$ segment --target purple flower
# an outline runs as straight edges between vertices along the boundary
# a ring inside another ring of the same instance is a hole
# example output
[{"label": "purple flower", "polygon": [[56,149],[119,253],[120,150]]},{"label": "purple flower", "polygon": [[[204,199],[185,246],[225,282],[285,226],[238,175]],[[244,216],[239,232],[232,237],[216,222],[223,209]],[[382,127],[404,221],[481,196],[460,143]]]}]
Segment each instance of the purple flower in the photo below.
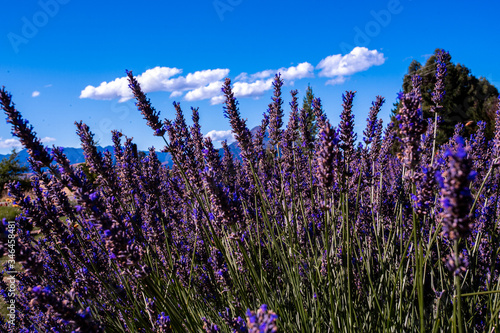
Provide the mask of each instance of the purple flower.
[{"label": "purple flower", "polygon": [[352,155],[354,151],[354,144],[358,135],[354,131],[354,114],[352,113],[353,99],[356,92],[350,91],[346,91],[346,93],[342,95],[343,101],[343,110],[340,117],[341,121],[339,126],[340,132],[340,146],[344,152],[344,156],[347,163],[349,162]]},{"label": "purple flower", "polygon": [[369,115],[367,119],[367,127],[363,133],[365,137],[363,139],[366,145],[370,144],[376,136],[376,135],[379,130],[379,123],[377,119],[377,116],[380,111],[380,109],[386,100],[380,96],[376,96],[376,101],[372,102],[370,109]]},{"label": "purple flower", "polygon": [[431,108],[430,112],[435,112],[439,111],[442,107],[442,103],[445,95],[445,84],[444,80],[446,76],[447,68],[446,66],[450,59],[449,53],[443,50],[439,50],[436,55],[436,83],[434,89],[432,93],[432,100],[435,105]]},{"label": "purple flower", "polygon": [[493,142],[493,157],[494,159],[495,157],[497,165],[499,163],[498,159],[500,158],[500,95],[499,95],[497,103],[497,109],[495,115],[495,130]]},{"label": "purple flower", "polygon": [[140,85],[136,79],[133,75],[132,71],[126,71],[127,77],[128,75],[129,86],[133,93],[137,101],[136,104],[137,108],[140,110],[144,117],[147,121],[148,126],[150,126],[154,131],[154,136],[162,136],[165,134],[165,130],[161,121],[159,120],[160,112],[157,112],[153,106],[152,108],[150,101],[146,96],[141,89]]},{"label": "purple flower", "polygon": [[[420,151],[419,150],[421,135],[426,131],[426,124],[423,118],[421,107],[421,98],[420,89],[415,89],[408,93],[402,95],[400,101],[401,107],[397,116],[402,137],[404,153],[404,161],[408,169],[412,169],[418,164]],[[414,87],[418,85],[419,79],[414,78]]]},{"label": "purple flower", "polygon": [[248,309],[246,313],[247,321],[247,328],[249,333],[266,333],[277,332],[278,330],[276,323],[278,316],[272,311],[268,310],[267,306],[268,305],[264,304],[258,309],[257,313]]},{"label": "purple flower", "polygon": [[273,83],[274,91],[274,95],[272,98],[273,102],[269,106],[269,136],[272,145],[276,145],[281,139],[282,132],[281,128],[283,125],[283,111],[282,107],[283,101],[281,97],[281,88],[283,84],[283,81],[280,74],[276,74]]},{"label": "purple flower", "polygon": [[338,144],[339,140],[336,131],[331,126],[328,119],[320,129],[318,146],[316,154],[317,154],[318,176],[322,189],[326,191],[333,185],[335,165],[339,156]]},{"label": "purple flower", "polygon": [[466,237],[470,232],[470,217],[469,213],[473,198],[470,192],[469,185],[471,181],[475,178],[475,173],[472,169],[472,164],[463,145],[463,139],[459,137],[457,140],[457,149],[455,153],[448,149],[446,154],[448,158],[448,169],[437,179],[441,185],[441,203],[443,207],[442,218],[443,216],[443,231],[445,236],[452,240]]}]

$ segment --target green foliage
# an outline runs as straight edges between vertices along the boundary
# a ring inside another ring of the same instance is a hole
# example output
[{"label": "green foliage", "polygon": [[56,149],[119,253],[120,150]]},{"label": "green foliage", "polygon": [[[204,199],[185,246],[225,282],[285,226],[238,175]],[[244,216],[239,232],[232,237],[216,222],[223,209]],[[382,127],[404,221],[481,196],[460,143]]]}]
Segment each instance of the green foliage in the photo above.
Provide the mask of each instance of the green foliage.
[{"label": "green foliage", "polygon": [[314,94],[310,85],[308,85],[308,87],[306,91],[306,95],[304,96],[302,108],[306,111],[308,115],[307,120],[307,125],[310,131],[313,138],[315,138],[318,132],[318,129],[317,129],[315,116],[313,112],[312,105],[313,99],[315,98]]},{"label": "green foliage", "polygon": [[[496,102],[499,92],[487,79],[480,77],[479,79],[472,75],[470,69],[461,64],[453,64],[450,60],[447,63],[447,75],[445,79],[445,89],[446,93],[444,97],[443,108],[439,111],[439,115],[442,119],[437,135],[437,143],[441,144],[448,140],[453,134],[454,128],[456,124],[461,123],[465,124],[470,121],[476,123],[481,120],[487,122],[486,133],[488,139],[492,138],[495,125],[495,114]],[[436,80],[436,55],[439,49],[436,49],[435,53],[429,58],[423,67],[416,59],[410,64],[408,71],[403,80],[403,92],[408,93],[411,89],[411,77],[415,74],[422,76],[422,107],[424,118],[434,118],[434,115],[430,113],[429,109],[433,106],[432,97],[432,93]],[[475,132],[475,126],[465,126],[463,136],[466,137]],[[393,111],[392,120],[397,123],[395,116],[400,108],[400,104],[396,103]]]},{"label": "green foliage", "polygon": [[90,170],[90,169],[86,162],[84,162],[77,165],[75,166],[78,168],[84,173],[90,183],[94,184],[97,178],[97,175],[91,171]]},{"label": "green foliage", "polygon": [[10,155],[0,161],[0,194],[3,194],[5,184],[11,181],[20,181],[22,185],[26,187],[29,185],[29,181],[28,181],[22,177],[22,174],[28,171],[28,167],[21,166],[18,159],[19,153],[14,149]]},{"label": "green foliage", "polygon": [[0,221],[4,218],[8,221],[13,221],[20,213],[20,209],[16,207],[10,206],[0,206]]}]

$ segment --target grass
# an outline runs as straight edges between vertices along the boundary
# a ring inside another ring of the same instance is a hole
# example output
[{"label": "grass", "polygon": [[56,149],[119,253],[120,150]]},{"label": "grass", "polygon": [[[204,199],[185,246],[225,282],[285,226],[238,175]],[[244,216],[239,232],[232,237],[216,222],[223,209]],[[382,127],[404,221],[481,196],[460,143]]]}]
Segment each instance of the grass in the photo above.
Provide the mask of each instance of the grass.
[{"label": "grass", "polygon": [[1,206],[0,209],[0,220],[4,218],[8,221],[13,221],[17,215],[18,216],[21,213],[19,208],[11,206]]}]

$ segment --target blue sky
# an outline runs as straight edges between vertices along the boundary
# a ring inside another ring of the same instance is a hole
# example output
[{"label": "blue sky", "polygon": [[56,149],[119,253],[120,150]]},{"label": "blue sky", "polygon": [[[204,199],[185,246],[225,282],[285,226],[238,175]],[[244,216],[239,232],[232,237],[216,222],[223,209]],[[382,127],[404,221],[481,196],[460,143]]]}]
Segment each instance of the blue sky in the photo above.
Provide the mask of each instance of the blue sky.
[{"label": "blue sky", "polygon": [[[174,118],[172,101],[180,101],[187,118],[190,118],[190,106],[199,107],[202,131],[214,139],[229,138],[229,123],[224,117],[220,97],[220,82],[227,76],[233,80],[242,115],[250,128],[258,125],[271,97],[270,78],[279,70],[285,79],[284,94],[287,113],[290,89],[298,89],[301,100],[308,83],[312,86],[315,96],[321,97],[325,111],[334,124],[338,122],[344,90],[357,90],[354,107],[358,133],[364,129],[369,108],[376,95],[383,95],[387,101],[381,115],[386,123],[409,64],[415,59],[423,63],[436,48],[448,49],[454,63],[466,64],[477,77],[483,76],[500,88],[498,11],[500,6],[497,1],[457,1],[451,2],[407,0],[341,2],[321,0],[297,1],[227,0],[157,1],[112,1],[42,0],[38,1],[7,1],[0,12],[0,84],[12,93],[17,107],[36,129],[37,135],[51,145],[79,147],[79,140],[75,133],[74,121],[83,120],[91,127],[101,145],[111,144],[110,129],[120,129],[143,149],[151,146],[162,147],[162,141],[154,137],[134,105],[124,82],[125,70],[132,70],[144,87],[153,104],[163,117]],[[10,126],[0,121],[0,154],[7,153],[18,144],[10,133]]]}]

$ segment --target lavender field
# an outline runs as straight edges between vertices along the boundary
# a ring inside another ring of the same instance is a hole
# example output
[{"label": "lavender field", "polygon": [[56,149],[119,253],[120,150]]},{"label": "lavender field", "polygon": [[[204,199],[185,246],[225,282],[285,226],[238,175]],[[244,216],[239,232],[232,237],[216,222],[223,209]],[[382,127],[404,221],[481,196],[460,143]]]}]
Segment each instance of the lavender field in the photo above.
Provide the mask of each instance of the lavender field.
[{"label": "lavender field", "polygon": [[[6,304],[15,299],[15,330],[19,332],[500,332],[500,243],[498,202],[500,195],[500,105],[496,107],[494,138],[487,140],[485,121],[476,122],[472,136],[465,135],[466,124],[458,124],[446,144],[439,144],[436,137],[442,120],[448,52],[438,51],[432,93],[432,117],[425,120],[422,108],[422,77],[413,75],[410,90],[397,96],[401,107],[394,121],[385,125],[378,116],[385,97],[377,96],[369,109],[362,137],[355,134],[355,124],[365,123],[365,119],[354,119],[352,108],[357,99],[354,91],[344,92],[340,121],[328,119],[319,98],[313,99],[311,112],[299,107],[297,90],[285,93],[279,72],[273,80],[274,94],[257,133],[253,136],[241,114],[228,77],[221,88],[224,96],[223,110],[242,153],[235,157],[224,142],[221,155],[208,137],[202,135],[198,108],[191,108],[192,125],[187,125],[185,111],[174,101],[175,119],[162,119],[131,72],[126,75],[138,109],[155,136],[162,137],[175,165],[170,167],[161,164],[153,148],[143,157],[128,134],[113,130],[114,154],[98,151],[91,128],[82,122],[74,123],[84,151],[88,171],[70,164],[62,149],[55,147],[49,152],[14,103],[15,99],[5,87],[0,92],[0,103],[14,134],[29,151],[33,190],[27,194],[16,182],[8,185],[9,194],[23,212],[15,220],[15,236],[7,220],[3,219],[0,255],[8,255],[15,239],[16,262],[22,266],[16,276],[17,294],[12,298],[7,280],[0,281],[0,290]],[[3,331],[14,330],[8,314],[0,322]],[[307,121],[313,115],[318,133],[314,134]],[[5,264],[3,268],[4,277],[17,268]],[[75,202],[62,190],[67,189],[74,195]],[[35,228],[42,236],[33,236]]]}]

